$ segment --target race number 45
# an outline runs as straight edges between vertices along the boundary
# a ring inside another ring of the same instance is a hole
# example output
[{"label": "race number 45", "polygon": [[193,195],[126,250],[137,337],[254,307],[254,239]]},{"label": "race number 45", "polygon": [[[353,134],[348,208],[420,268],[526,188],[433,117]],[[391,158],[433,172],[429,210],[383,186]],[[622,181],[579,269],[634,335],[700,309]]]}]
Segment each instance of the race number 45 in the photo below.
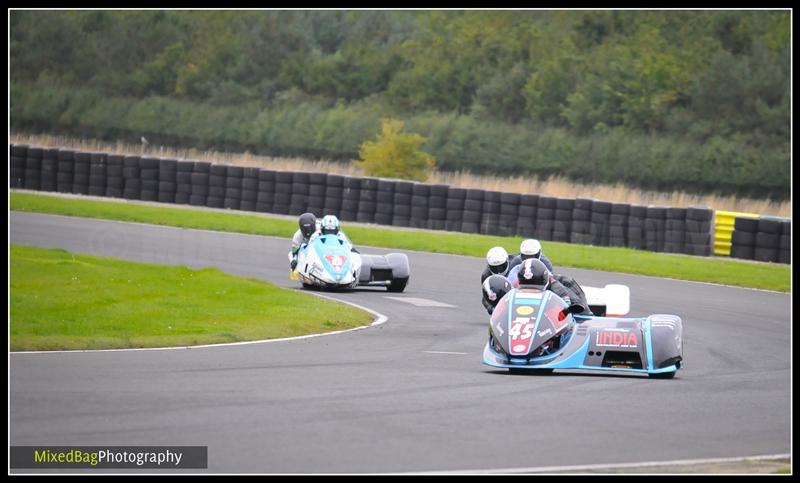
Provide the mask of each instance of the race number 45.
[{"label": "race number 45", "polygon": [[534,324],[529,317],[517,317],[513,322],[509,332],[513,340],[523,340],[530,339],[532,335],[533,331]]}]

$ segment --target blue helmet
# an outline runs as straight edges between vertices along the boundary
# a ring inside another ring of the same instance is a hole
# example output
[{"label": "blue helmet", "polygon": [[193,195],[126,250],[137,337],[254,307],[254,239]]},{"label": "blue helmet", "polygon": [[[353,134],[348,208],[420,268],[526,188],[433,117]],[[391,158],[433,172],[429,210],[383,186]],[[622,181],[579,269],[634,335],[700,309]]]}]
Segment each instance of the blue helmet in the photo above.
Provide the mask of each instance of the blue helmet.
[{"label": "blue helmet", "polygon": [[340,223],[337,217],[333,215],[327,215],[322,218],[321,225],[321,233],[324,235],[333,234],[335,235],[339,233],[340,227]]}]

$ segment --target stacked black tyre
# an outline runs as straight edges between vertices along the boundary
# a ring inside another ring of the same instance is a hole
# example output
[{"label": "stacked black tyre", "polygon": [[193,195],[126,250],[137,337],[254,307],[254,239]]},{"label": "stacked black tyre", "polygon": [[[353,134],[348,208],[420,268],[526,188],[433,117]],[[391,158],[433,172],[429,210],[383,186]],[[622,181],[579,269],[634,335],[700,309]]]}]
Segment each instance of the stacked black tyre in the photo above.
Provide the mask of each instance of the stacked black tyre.
[{"label": "stacked black tyre", "polygon": [[307,211],[309,191],[310,187],[310,174],[306,172],[294,172],[292,180],[292,191],[290,199],[289,215],[299,216]]},{"label": "stacked black tyre", "polygon": [[[61,193],[71,193],[74,182],[75,156],[75,151],[66,149],[59,149],[58,156],[58,168],[56,176],[57,184],[57,191]],[[120,197],[124,196],[121,192]]]},{"label": "stacked black tyre", "polygon": [[79,194],[88,194],[89,192],[90,169],[91,163],[91,154],[87,152],[76,152],[74,159],[74,169],[72,193]]},{"label": "stacked black tyre", "polygon": [[515,229],[515,233],[526,238],[534,237],[536,222],[536,216],[539,196],[532,194],[522,194],[520,197]]},{"label": "stacked black tyre", "polygon": [[239,210],[242,197],[242,186],[244,175],[244,168],[240,166],[226,166],[225,193],[223,203],[223,208],[228,209]]},{"label": "stacked black tyre", "polygon": [[159,180],[160,160],[154,157],[144,156],[140,160],[141,194],[140,199],[144,201],[158,201]]},{"label": "stacked black tyre", "polygon": [[208,162],[197,161],[192,163],[191,184],[191,191],[189,199],[189,204],[193,206],[207,206],[210,189],[210,176],[211,164]]},{"label": "stacked black tyre", "polygon": [[781,223],[781,235],[779,244],[778,263],[791,264],[791,220],[783,220]]},{"label": "stacked black tyre", "polygon": [[755,237],[754,260],[764,262],[778,262],[781,243],[782,228],[780,219],[765,217],[758,218],[757,231]]},{"label": "stacked black tyre", "polygon": [[206,202],[206,206],[214,208],[223,208],[225,199],[226,189],[227,167],[223,165],[211,164],[209,171],[209,179],[208,194]]},{"label": "stacked black tyre", "polygon": [[410,226],[414,228],[427,228],[428,210],[428,202],[430,194],[430,185],[422,183],[415,183],[412,188]]},{"label": "stacked black tyre", "polygon": [[280,214],[289,214],[292,196],[293,180],[293,173],[285,171],[277,171],[275,175],[275,189],[273,201],[273,212]]},{"label": "stacked black tyre", "polygon": [[758,231],[758,218],[738,217],[734,221],[734,230],[731,236],[731,247],[730,256],[734,258],[753,260],[755,256],[755,247],[756,235]]},{"label": "stacked black tyre", "polygon": [[576,244],[592,244],[591,228],[592,210],[594,200],[586,198],[577,198],[573,204],[573,208],[570,238],[570,242]]},{"label": "stacked black tyre", "polygon": [[401,226],[405,227],[410,226],[411,220],[411,207],[414,183],[409,181],[397,181],[394,186],[393,201],[392,224],[395,226]]},{"label": "stacked black tyre", "polygon": [[477,189],[466,189],[464,204],[464,210],[462,214],[462,218],[461,231],[465,233],[479,233],[481,228],[484,191]]},{"label": "stacked black tyre", "polygon": [[273,206],[275,197],[276,183],[276,171],[265,169],[260,169],[258,173],[258,185],[256,199],[256,211],[263,213],[273,212]]},{"label": "stacked black tyre", "polygon": [[512,236],[517,234],[517,225],[519,213],[519,208],[521,197],[519,193],[502,192],[500,195],[500,213],[498,219],[498,235],[503,236]]},{"label": "stacked black tyre", "polygon": [[245,167],[243,171],[242,186],[240,208],[238,209],[245,211],[256,211],[257,200],[259,179],[259,169],[254,167]]},{"label": "stacked black tyre", "polygon": [[90,153],[90,161],[89,184],[88,194],[94,196],[104,196],[106,188],[107,167],[106,162],[106,154],[102,153]]},{"label": "stacked black tyre", "polygon": [[121,198],[123,197],[124,182],[123,175],[123,156],[118,154],[109,154],[106,158],[106,176],[104,197]]},{"label": "stacked black tyre", "polygon": [[342,208],[344,187],[344,176],[333,174],[328,174],[326,181],[326,189],[322,213],[327,214],[332,214],[340,218],[339,214]]},{"label": "stacked black tyre", "polygon": [[638,249],[646,249],[645,221],[647,216],[647,207],[642,205],[630,205],[626,228],[626,247]]},{"label": "stacked black tyre", "polygon": [[700,206],[689,206],[686,211],[685,234],[685,240],[684,253],[697,256],[711,256],[713,245],[713,210]]},{"label": "stacked black tyre", "polygon": [[23,186],[25,189],[32,190],[40,190],[41,186],[41,169],[43,154],[43,149],[36,147],[29,147],[26,153]]},{"label": "stacked black tyre", "polygon": [[176,167],[176,182],[175,201],[176,204],[189,204],[192,191],[192,177],[194,165],[193,161],[178,161]]},{"label": "stacked black tyre", "polygon": [[490,235],[496,235],[499,231],[499,220],[501,205],[500,199],[501,195],[501,192],[495,191],[485,191],[483,199],[481,220],[480,233]]},{"label": "stacked black tyre", "polygon": [[346,176],[343,180],[343,193],[341,209],[338,218],[343,221],[356,221],[358,212],[361,187],[361,178]]},{"label": "stacked black tyre", "polygon": [[437,230],[445,230],[446,226],[446,209],[449,186],[441,184],[430,185],[428,201],[427,228]]},{"label": "stacked black tyre", "polygon": [[12,144],[10,148],[10,172],[9,187],[23,189],[24,187],[27,151],[28,151],[28,145],[14,145]]},{"label": "stacked black tyre", "polygon": [[366,177],[361,179],[359,199],[356,215],[356,221],[364,223],[373,223],[375,220],[375,215],[377,204],[377,196],[379,179],[374,177]]},{"label": "stacked black tyre", "polygon": [[557,202],[557,198],[554,197],[540,196],[538,200],[537,211],[537,217],[535,233],[538,240],[552,240],[554,227],[555,227],[555,214]]},{"label": "stacked black tyre", "polygon": [[175,203],[176,199],[177,181],[177,169],[178,161],[174,159],[159,159],[158,172],[158,193],[157,198],[159,202],[168,203]]},{"label": "stacked black tyre", "polygon": [[378,189],[376,195],[376,206],[374,220],[375,224],[390,226],[393,224],[394,203],[395,182],[390,180],[380,179],[378,181]]},{"label": "stacked black tyre", "polygon": [[455,188],[451,187],[448,191],[446,206],[446,210],[445,229],[448,231],[461,231],[463,220],[464,205],[466,197],[466,189],[460,188]]},{"label": "stacked black tyre", "polygon": [[[48,148],[43,150],[43,155],[41,165],[41,169],[40,190],[53,192],[57,190],[58,151],[56,148]],[[98,195],[102,196],[103,192]]]},{"label": "stacked black tyre", "polygon": [[[123,156],[123,198],[131,200],[135,200],[140,199],[141,193],[140,163],[141,159],[140,156]],[[75,161],[74,168],[77,169],[78,165],[77,161],[81,153],[75,153]],[[77,172],[76,179],[77,181]]]},{"label": "stacked black tyre", "polygon": [[556,208],[554,214],[554,222],[552,236],[552,241],[563,242],[569,242],[571,238],[572,228],[572,220],[575,203],[575,199],[556,198]]},{"label": "stacked black tyre", "polygon": [[609,232],[608,245],[616,247],[627,247],[627,224],[630,211],[630,205],[623,203],[612,203],[609,219]]},{"label": "stacked black tyre", "polygon": [[652,205],[647,207],[645,222],[645,248],[649,251],[660,252],[664,251],[666,224],[666,212],[667,208],[662,206],[654,206]]},{"label": "stacked black tyre", "polygon": [[325,209],[325,198],[327,186],[327,179],[328,175],[325,173],[315,172],[313,173],[309,173],[309,189],[307,210],[319,217],[323,216],[323,213]]},{"label": "stacked black tyre", "polygon": [[595,200],[592,206],[592,215],[590,228],[590,232],[592,239],[592,245],[601,246],[605,246],[609,245],[611,206],[610,202]]},{"label": "stacked black tyre", "polygon": [[673,253],[684,253],[686,222],[686,208],[670,207],[666,209],[664,252]]}]

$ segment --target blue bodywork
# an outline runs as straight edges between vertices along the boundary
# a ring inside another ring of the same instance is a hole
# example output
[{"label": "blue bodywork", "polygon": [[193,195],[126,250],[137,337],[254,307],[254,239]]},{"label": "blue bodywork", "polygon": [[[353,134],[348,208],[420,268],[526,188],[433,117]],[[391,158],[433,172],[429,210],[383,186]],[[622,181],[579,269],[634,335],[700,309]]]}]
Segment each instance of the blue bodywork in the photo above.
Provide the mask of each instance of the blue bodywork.
[{"label": "blue bodywork", "polygon": [[[340,281],[349,271],[351,266],[350,255],[350,246],[345,242],[334,235],[322,235],[312,242],[313,247],[322,263],[324,268],[333,279]],[[346,261],[337,269],[333,266],[328,258],[332,256],[335,257],[343,257]]]},{"label": "blue bodywork", "polygon": [[[671,376],[682,366],[682,321],[678,316],[660,314],[637,318],[597,317],[567,314],[563,319],[553,316],[566,306],[560,297],[548,291],[541,293],[515,289],[503,298],[493,314],[489,330],[489,339],[483,351],[483,363],[493,367],[513,369],[571,369],[616,372],[627,372]],[[533,330],[528,330],[533,319]],[[513,352],[512,347],[521,352]]]}]

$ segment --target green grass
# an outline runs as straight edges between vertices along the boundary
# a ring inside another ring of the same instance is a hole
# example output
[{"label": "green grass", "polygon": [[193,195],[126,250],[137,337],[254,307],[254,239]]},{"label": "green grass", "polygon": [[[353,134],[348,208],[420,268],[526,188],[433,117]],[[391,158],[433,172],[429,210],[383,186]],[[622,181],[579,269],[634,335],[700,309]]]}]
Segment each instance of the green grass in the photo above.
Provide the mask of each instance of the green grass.
[{"label": "green grass", "polygon": [[[696,257],[685,255],[656,253],[626,248],[597,247],[545,241],[543,245],[544,251],[556,267],[571,267],[637,274],[714,283],[786,292],[790,290],[791,269],[788,265],[735,260],[721,257]],[[182,208],[149,206],[133,203],[71,199],[53,196],[11,192],[11,210],[140,222],[183,227],[286,237],[287,242],[297,228],[296,221],[260,215],[233,212],[228,213]],[[522,237],[501,237],[426,230],[393,229],[350,225],[345,222],[344,229],[356,245],[403,249],[484,257],[489,248],[496,245],[504,246],[509,252],[517,252]]]},{"label": "green grass", "polygon": [[373,318],[371,314],[353,307],[320,299],[314,296],[280,288],[266,282],[232,276],[215,269],[199,269],[128,262],[115,259],[75,255],[63,250],[10,245],[10,334],[12,351],[29,350],[86,349],[181,346],[279,338],[346,329],[369,324]]}]

